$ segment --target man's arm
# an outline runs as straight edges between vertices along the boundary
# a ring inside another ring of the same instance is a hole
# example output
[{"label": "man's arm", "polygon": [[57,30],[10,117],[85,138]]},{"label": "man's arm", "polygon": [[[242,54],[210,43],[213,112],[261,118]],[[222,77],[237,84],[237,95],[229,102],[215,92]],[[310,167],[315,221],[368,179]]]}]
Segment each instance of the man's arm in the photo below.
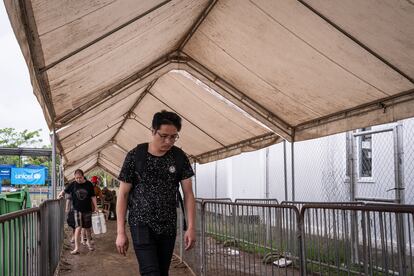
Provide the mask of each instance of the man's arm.
[{"label": "man's arm", "polygon": [[59,193],[57,198],[59,199],[63,198],[64,194],[67,193],[69,194],[71,189],[72,189],[72,184],[70,184]]},{"label": "man's arm", "polygon": [[185,206],[186,210],[188,226],[187,230],[184,237],[185,243],[185,250],[191,249],[195,244],[196,240],[196,232],[195,234],[196,226],[195,215],[196,211],[195,206],[195,200],[192,188],[192,183],[191,178],[188,178],[181,181],[182,190],[183,190]]},{"label": "man's arm", "polygon": [[132,184],[120,181],[119,194],[117,198],[116,208],[117,220],[117,235],[116,244],[119,254],[125,255],[128,249],[128,239],[126,235],[125,226],[125,216],[126,216],[128,196],[132,186]]},{"label": "man's arm", "polygon": [[96,212],[98,211],[97,203],[97,199],[96,196],[94,196],[91,198],[93,203],[95,213]]}]

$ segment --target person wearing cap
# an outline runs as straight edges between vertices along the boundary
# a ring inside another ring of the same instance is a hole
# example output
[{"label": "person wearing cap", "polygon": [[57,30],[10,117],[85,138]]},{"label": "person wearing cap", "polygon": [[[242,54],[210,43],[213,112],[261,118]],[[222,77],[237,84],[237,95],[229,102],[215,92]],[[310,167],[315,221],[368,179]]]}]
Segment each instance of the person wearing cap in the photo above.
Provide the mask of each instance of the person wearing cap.
[{"label": "person wearing cap", "polygon": [[99,186],[99,177],[97,176],[92,176],[91,179],[91,181],[93,185],[95,194],[97,198],[98,202],[102,202],[103,201],[103,197],[102,192]]}]

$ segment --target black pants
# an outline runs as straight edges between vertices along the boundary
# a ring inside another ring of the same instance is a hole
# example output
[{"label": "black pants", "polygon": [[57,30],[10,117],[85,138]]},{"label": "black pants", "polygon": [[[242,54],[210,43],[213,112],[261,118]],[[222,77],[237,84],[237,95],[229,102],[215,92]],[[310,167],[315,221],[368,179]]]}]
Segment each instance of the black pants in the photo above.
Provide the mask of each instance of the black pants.
[{"label": "black pants", "polygon": [[139,224],[136,226],[130,226],[130,229],[134,248],[139,264],[140,274],[144,276],[168,276],[168,272],[175,244],[175,237],[155,233],[145,224]]}]

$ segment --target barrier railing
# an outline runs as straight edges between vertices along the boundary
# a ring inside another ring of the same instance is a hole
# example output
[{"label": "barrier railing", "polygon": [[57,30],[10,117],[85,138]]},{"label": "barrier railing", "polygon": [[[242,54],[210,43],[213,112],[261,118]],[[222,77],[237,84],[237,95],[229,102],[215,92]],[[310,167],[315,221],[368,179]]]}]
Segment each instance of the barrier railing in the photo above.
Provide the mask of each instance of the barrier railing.
[{"label": "barrier railing", "polygon": [[[226,201],[197,200],[197,244],[195,248],[181,255],[183,260],[192,268],[196,275],[236,275],[240,274],[257,275],[307,275],[311,274],[326,275],[414,275],[414,239],[414,206],[406,205],[394,205],[366,204],[358,202],[345,202],[310,204],[280,204],[234,203]],[[300,213],[296,206],[302,209]]]},{"label": "barrier railing", "polygon": [[265,198],[261,199],[255,199],[241,198],[237,198],[239,199],[235,199],[235,203],[245,203],[262,204],[279,204],[278,200],[276,199]]},{"label": "barrier railing", "polygon": [[331,206],[324,204],[320,205],[305,205],[301,211],[301,215],[304,232],[303,238],[304,246],[304,256],[308,273],[348,274],[379,275],[414,275],[414,259],[413,250],[414,224],[413,220],[414,212],[414,206],[406,205],[377,205],[355,206]]},{"label": "barrier railing", "polygon": [[15,212],[0,216],[0,275],[8,276],[15,275],[53,275],[59,261],[63,238],[64,205],[63,200],[47,200],[38,207]]},{"label": "barrier railing", "polygon": [[298,227],[299,213],[295,207],[266,204],[232,203],[228,202],[205,201],[202,205],[202,275],[224,275],[236,273],[246,273],[252,275],[293,275],[301,268],[300,261],[300,244],[299,240],[301,231]]},{"label": "barrier railing", "polygon": [[362,206],[366,204],[363,202],[358,201],[354,201],[334,202],[324,202],[304,201],[283,201],[279,204],[286,205],[291,205],[297,207],[300,212],[302,208],[306,203],[306,205],[313,204],[319,204],[335,206]]}]

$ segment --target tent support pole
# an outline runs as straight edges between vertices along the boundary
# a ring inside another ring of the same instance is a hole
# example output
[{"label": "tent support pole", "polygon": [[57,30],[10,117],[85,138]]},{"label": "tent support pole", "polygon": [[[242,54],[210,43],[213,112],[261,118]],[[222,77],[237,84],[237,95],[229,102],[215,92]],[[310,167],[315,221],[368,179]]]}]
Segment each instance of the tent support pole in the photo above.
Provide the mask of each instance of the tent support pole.
[{"label": "tent support pole", "polygon": [[52,172],[51,176],[52,184],[52,199],[55,199],[56,197],[56,156],[56,133],[54,128],[51,135],[52,151]]}]

